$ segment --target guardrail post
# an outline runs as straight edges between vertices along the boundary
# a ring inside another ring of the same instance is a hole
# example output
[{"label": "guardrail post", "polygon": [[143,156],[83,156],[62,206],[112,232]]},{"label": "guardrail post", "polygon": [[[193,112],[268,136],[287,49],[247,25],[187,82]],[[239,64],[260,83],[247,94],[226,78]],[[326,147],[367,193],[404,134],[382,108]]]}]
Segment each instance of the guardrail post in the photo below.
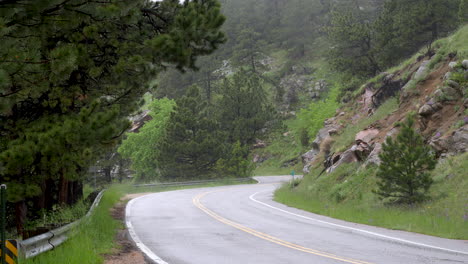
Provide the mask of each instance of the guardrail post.
[{"label": "guardrail post", "polygon": [[5,264],[6,256],[6,247],[5,249],[6,241],[5,229],[6,223],[6,192],[7,186],[3,183],[0,187],[1,208],[1,213],[0,230],[1,250],[1,264]]}]

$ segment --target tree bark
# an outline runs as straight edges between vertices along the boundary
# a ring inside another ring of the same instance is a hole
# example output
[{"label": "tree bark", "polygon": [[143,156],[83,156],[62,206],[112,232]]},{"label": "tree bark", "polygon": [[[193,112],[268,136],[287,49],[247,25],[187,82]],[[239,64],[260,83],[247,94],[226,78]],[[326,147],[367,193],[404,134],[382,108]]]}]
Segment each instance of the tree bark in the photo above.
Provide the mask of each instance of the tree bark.
[{"label": "tree bark", "polygon": [[107,166],[103,168],[105,176],[105,179],[107,183],[111,183],[112,182],[111,171],[112,167],[108,166]]},{"label": "tree bark", "polygon": [[67,204],[69,205],[73,205],[79,201],[83,196],[83,185],[81,181],[70,181],[68,187],[69,191]]},{"label": "tree bark", "polygon": [[27,212],[27,208],[26,204],[24,200],[23,200],[16,203],[15,204],[15,211],[16,223],[16,227],[18,235],[22,235],[24,238],[24,233],[23,235],[24,229],[24,225],[26,218]]},{"label": "tree bark", "polygon": [[58,202],[60,205],[64,205],[68,204],[68,199],[69,187],[68,189],[69,182],[62,174],[60,178],[59,189],[58,198]]}]

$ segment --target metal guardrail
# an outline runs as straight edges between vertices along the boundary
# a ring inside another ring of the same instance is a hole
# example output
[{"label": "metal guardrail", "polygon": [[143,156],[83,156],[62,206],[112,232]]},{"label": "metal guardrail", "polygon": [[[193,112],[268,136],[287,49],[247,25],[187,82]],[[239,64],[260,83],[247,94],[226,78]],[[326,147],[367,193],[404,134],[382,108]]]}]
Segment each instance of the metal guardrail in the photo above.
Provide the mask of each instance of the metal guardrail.
[{"label": "metal guardrail", "polygon": [[142,184],[132,185],[135,187],[162,187],[183,186],[187,186],[203,184],[208,183],[222,182],[226,180],[237,182],[245,182],[252,181],[252,178],[248,177],[250,178],[243,178],[227,179],[223,179],[203,180],[196,181],[176,182],[157,183],[151,184]]},{"label": "metal guardrail", "polygon": [[94,201],[86,215],[82,218],[73,222],[58,228],[37,236],[32,237],[22,241],[19,241],[20,256],[24,258],[30,258],[38,255],[49,250],[53,249],[64,242],[68,239],[70,235],[70,231],[76,226],[84,219],[88,218],[97,206],[103,196],[104,190],[102,190],[96,197]]}]

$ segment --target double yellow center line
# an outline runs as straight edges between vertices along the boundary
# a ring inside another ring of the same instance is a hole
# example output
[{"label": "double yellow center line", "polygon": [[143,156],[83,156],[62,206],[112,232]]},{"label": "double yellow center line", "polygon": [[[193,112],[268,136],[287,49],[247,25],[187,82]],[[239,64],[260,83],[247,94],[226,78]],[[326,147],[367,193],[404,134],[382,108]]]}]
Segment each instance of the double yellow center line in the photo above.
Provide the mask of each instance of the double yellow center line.
[{"label": "double yellow center line", "polygon": [[218,221],[250,234],[260,238],[282,246],[286,247],[300,251],[324,257],[349,263],[358,264],[369,264],[371,263],[358,260],[351,259],[338,256],[325,252],[320,251],[308,248],[292,243],[288,242],[272,236],[252,229],[244,226],[240,224],[229,220],[215,213],[204,206],[199,200],[208,194],[216,192],[223,191],[222,189],[217,191],[213,191],[202,193],[194,197],[192,201],[194,205],[207,214]]}]

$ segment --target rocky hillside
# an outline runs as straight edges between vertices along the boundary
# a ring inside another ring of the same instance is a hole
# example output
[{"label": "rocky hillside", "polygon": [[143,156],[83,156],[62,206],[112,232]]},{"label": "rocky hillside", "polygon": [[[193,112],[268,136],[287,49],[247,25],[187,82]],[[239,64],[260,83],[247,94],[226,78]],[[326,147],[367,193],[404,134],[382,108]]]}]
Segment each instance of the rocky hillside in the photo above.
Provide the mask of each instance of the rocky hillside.
[{"label": "rocky hillside", "polygon": [[383,73],[363,86],[354,100],[338,109],[335,116],[325,121],[324,128],[320,130],[312,145],[312,149],[303,155],[304,172],[308,173],[311,166],[318,165],[323,162],[327,172],[331,172],[343,164],[359,162],[364,166],[381,163],[378,156],[382,149],[382,144],[386,138],[397,134],[399,130],[399,125],[409,114],[417,114],[417,131],[423,135],[427,142],[434,150],[438,158],[442,158],[468,152],[468,60],[454,53],[444,54],[438,53],[431,56],[421,56],[411,59],[403,68],[390,72]]},{"label": "rocky hillside", "polygon": [[[468,45],[468,25],[448,38],[434,42],[435,51],[429,54],[424,49],[400,65],[383,73],[368,81],[337,109],[334,116],[327,119],[311,144],[311,149],[302,155],[304,178],[299,182],[285,186],[275,193],[275,200],[294,207],[349,221],[457,239],[468,239],[468,170]],[[382,150],[382,145],[386,138],[396,136],[400,130],[400,125],[410,114],[416,119],[415,130],[424,137],[424,142],[431,147],[438,160],[436,168],[429,173],[434,183],[426,193],[430,198],[422,203],[409,205],[388,204],[374,192],[378,188],[377,167],[380,163],[379,154]]]}]

